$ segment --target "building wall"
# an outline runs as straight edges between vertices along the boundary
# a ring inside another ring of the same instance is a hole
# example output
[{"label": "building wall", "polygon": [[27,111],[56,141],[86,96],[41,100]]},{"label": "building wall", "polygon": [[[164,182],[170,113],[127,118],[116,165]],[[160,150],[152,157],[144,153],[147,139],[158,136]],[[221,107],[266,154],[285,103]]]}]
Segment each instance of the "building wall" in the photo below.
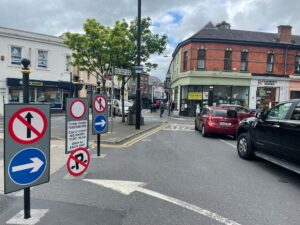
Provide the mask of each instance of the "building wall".
[{"label": "building wall", "polygon": [[[181,59],[180,64],[181,72],[184,72],[183,67],[183,55],[187,50],[188,56],[188,61],[187,66],[188,70],[197,70],[197,51],[202,47],[206,48],[206,61],[205,70],[209,71],[212,70],[217,70],[224,71],[224,55],[226,49],[232,49],[232,71],[240,71],[241,52],[245,49],[249,50],[248,51],[248,71],[252,73],[267,73],[267,52],[274,52],[274,61],[273,74],[279,74],[283,75],[285,73],[284,68],[285,62],[286,50],[279,48],[274,48],[249,46],[234,44],[208,43],[190,43],[181,47]],[[287,55],[287,59],[286,74],[294,74],[295,55],[300,52],[300,50],[292,50],[288,49]]]},{"label": "building wall", "polygon": [[[31,61],[30,69],[31,69],[30,79],[53,81],[70,81],[70,67],[67,68],[67,61],[66,57],[71,55],[71,51],[63,44],[63,40],[57,37],[32,33],[5,28],[0,28],[0,94],[2,97],[3,101],[0,101],[0,114],[3,115],[3,103],[9,103],[9,91],[6,82],[6,78],[23,78],[20,70],[22,66],[11,64],[11,46],[21,47],[21,57],[30,59]],[[37,68],[38,56],[38,50],[43,50],[48,51],[47,68]]]}]

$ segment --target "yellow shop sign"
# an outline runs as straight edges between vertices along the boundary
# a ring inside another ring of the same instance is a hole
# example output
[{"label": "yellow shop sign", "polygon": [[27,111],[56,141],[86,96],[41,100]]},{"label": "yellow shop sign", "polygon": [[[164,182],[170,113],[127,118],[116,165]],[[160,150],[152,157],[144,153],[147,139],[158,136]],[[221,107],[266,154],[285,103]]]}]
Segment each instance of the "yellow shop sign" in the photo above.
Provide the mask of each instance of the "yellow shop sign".
[{"label": "yellow shop sign", "polygon": [[202,92],[189,92],[188,95],[188,100],[202,100]]}]

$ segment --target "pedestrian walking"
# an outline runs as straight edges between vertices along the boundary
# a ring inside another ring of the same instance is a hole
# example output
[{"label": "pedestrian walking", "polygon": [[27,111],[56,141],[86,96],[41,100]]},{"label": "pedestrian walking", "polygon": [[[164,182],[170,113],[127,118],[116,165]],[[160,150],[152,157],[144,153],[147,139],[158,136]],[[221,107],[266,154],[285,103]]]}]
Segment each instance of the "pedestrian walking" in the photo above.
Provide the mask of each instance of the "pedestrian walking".
[{"label": "pedestrian walking", "polygon": [[164,111],[164,107],[165,109],[164,104],[162,101],[160,104],[160,117],[162,118]]}]

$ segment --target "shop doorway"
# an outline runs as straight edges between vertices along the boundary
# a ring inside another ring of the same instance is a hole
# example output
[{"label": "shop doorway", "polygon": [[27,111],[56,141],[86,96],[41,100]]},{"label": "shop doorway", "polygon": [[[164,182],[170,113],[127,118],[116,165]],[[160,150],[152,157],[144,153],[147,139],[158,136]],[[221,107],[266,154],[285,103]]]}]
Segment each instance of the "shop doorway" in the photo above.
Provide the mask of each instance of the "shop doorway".
[{"label": "shop doorway", "polygon": [[279,87],[258,87],[256,97],[257,95],[256,102],[256,108],[259,109],[263,110],[264,109],[268,109],[272,107],[278,103],[279,101]]}]

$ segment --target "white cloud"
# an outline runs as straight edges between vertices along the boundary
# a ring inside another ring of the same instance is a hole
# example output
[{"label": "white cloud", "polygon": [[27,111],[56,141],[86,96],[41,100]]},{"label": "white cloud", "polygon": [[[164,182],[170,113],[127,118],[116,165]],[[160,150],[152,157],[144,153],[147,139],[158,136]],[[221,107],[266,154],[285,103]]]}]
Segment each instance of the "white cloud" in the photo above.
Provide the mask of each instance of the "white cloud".
[{"label": "white cloud", "polygon": [[[183,0],[144,0],[142,3],[142,17],[148,16],[152,18],[153,23],[160,23],[160,27],[153,27],[153,31],[162,34],[168,34],[173,45],[167,47],[166,54],[169,56],[174,49],[174,42],[177,43],[191,36],[203,27],[209,20],[216,24],[224,20],[230,22],[232,29],[253,30],[272,32],[277,32],[277,26],[281,24],[288,24],[293,26],[293,34],[300,34],[300,25],[299,0],[293,0],[286,1],[278,0]],[[66,31],[78,32],[82,29],[82,25],[86,18],[95,18],[101,23],[109,26],[113,25],[115,20],[124,18],[130,20],[134,19],[137,15],[137,0],[61,0],[1,0],[0,15],[0,26],[16,28],[35,32],[39,32],[47,34],[58,35]],[[152,71],[152,74],[164,80],[171,58],[166,58],[162,56],[154,56],[150,59],[159,64],[158,70]],[[174,23],[174,19],[170,12],[178,12],[183,17],[178,23]]]}]

